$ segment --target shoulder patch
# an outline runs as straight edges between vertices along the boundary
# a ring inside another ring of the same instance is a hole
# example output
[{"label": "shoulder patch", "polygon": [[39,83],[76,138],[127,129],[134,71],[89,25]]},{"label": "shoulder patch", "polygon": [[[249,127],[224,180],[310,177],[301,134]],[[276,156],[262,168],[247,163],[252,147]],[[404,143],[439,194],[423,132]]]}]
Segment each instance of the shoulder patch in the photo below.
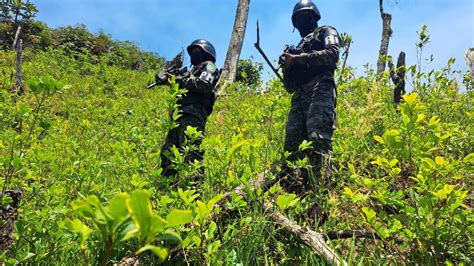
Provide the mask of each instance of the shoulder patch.
[{"label": "shoulder patch", "polygon": [[339,36],[339,34],[335,28],[330,26],[326,26],[326,30],[328,35],[332,35]]},{"label": "shoulder patch", "polygon": [[210,74],[214,74],[216,72],[217,68],[215,64],[211,62],[212,63],[208,63],[206,67],[207,72],[212,73]]},{"label": "shoulder patch", "polygon": [[338,32],[333,28],[329,28],[328,32],[329,32],[330,35],[338,36]]},{"label": "shoulder patch", "polygon": [[325,25],[320,27],[322,30],[323,28],[326,33],[326,35],[333,35],[337,36],[339,35],[337,31],[334,27]]}]

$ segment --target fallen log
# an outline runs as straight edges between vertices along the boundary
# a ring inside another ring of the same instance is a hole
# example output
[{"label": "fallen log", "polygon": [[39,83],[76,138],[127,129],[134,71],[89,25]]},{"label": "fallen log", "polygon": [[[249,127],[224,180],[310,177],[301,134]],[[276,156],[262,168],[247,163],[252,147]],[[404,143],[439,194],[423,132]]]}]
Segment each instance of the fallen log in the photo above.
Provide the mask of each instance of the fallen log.
[{"label": "fallen log", "polygon": [[342,230],[338,231],[330,231],[324,234],[324,239],[327,240],[343,239],[350,238],[364,238],[377,240],[381,240],[380,236],[374,233],[368,232],[365,230]]},{"label": "fallen log", "polygon": [[267,213],[266,216],[271,220],[280,226],[287,231],[294,234],[299,238],[301,242],[308,246],[314,253],[325,259],[329,264],[334,265],[348,265],[345,261],[338,257],[338,256],[325,242],[325,238],[323,234],[316,232],[306,227],[302,227],[290,220],[276,209],[268,200],[265,200],[263,204],[264,208]]},{"label": "fallen log", "polygon": [[[267,217],[287,231],[296,235],[302,243],[306,245],[316,254],[326,259],[329,264],[336,265],[347,265],[347,263],[340,259],[337,255],[325,242],[326,238],[323,234],[315,232],[305,227],[302,227],[290,220],[275,208],[272,203],[265,199],[263,205]],[[255,189],[267,189],[276,184],[278,180],[272,180],[266,177],[272,172],[273,169],[268,169],[257,175],[257,178],[251,180],[247,185],[243,184],[237,187],[232,191],[224,194],[219,202],[214,206],[222,208],[225,202],[231,198],[234,193],[240,196],[247,196],[243,189],[249,186]],[[217,218],[214,214],[212,218],[213,219]]]},{"label": "fallen log", "polygon": [[[365,230],[351,230],[331,231],[319,233],[312,230],[306,227],[302,227],[289,219],[276,208],[270,201],[264,199],[263,208],[268,218],[288,232],[294,234],[301,242],[307,246],[317,255],[324,258],[330,265],[347,265],[347,263],[336,254],[326,243],[327,240],[331,240],[351,238],[364,238],[378,240],[383,240],[375,233],[369,232]],[[220,200],[213,207],[225,210],[225,203],[232,198],[233,194],[246,197],[248,192],[243,191],[247,188],[267,190],[272,186],[278,183],[279,179],[271,179],[267,177],[274,172],[274,169],[268,169],[261,173],[247,183],[238,186],[232,191],[224,193]],[[130,266],[139,264],[140,256],[126,258],[117,265],[125,265]],[[213,213],[210,219],[214,221],[221,217],[225,212],[222,211],[218,213]],[[402,241],[395,237],[393,239],[397,242]],[[170,252],[176,252],[180,249],[174,249]]]},{"label": "fallen log", "polygon": [[[278,212],[276,208],[266,199],[263,206],[265,211],[270,211],[267,215],[268,218],[278,224],[291,233],[296,234],[302,243],[310,247],[314,253],[325,258],[329,263],[338,265],[345,262],[337,257],[336,253],[329,248],[325,242],[328,240],[332,240],[352,238],[364,238],[378,240],[382,240],[378,234],[364,230],[349,230],[331,231],[320,233],[315,232],[307,228],[299,226],[294,222],[285,217],[282,213]],[[246,184],[238,185],[233,191],[224,193],[220,201],[216,203],[215,208],[225,209],[224,206],[226,202],[232,198],[232,194],[245,197],[248,195],[243,189],[247,188],[268,190],[272,186],[278,183],[279,179],[270,179],[269,175],[275,172],[274,166],[270,169],[268,169],[258,175]],[[211,220],[216,220],[226,211],[211,215]],[[394,237],[395,242],[399,243],[403,241],[396,237]]]},{"label": "fallen log", "polygon": [[[257,175],[257,177],[251,180],[250,180],[248,184],[243,184],[238,186],[232,191],[224,193],[220,200],[214,205],[214,208],[220,208],[222,209],[225,203],[233,197],[231,196],[235,193],[236,195],[245,197],[248,194],[243,190],[247,187],[251,187],[254,189],[264,188],[268,188],[274,185],[277,181],[268,179],[267,177],[272,171],[272,169],[268,169],[263,172]],[[211,220],[215,220],[213,219],[217,217],[214,214],[211,216]]]},{"label": "fallen log", "polygon": [[345,239],[350,238],[361,238],[377,240],[381,241],[386,240],[392,240],[396,243],[399,244],[404,243],[404,239],[398,236],[394,236],[384,239],[381,237],[376,233],[370,232],[366,230],[341,230],[339,231],[329,231],[323,234],[326,241],[329,240]]}]

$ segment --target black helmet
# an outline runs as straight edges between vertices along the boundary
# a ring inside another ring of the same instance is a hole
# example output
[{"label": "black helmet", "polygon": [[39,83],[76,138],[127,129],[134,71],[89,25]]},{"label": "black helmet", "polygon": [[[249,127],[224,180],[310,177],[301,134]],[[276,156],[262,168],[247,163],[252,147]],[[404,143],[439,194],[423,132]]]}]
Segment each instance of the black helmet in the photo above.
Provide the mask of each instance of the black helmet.
[{"label": "black helmet", "polygon": [[215,63],[216,61],[216,54],[214,46],[208,41],[203,39],[200,39],[193,41],[187,48],[188,53],[191,57],[191,51],[193,47],[198,47],[202,49],[208,56],[210,60],[211,61]]},{"label": "black helmet", "polygon": [[312,11],[315,16],[315,20],[316,22],[320,20],[321,18],[320,12],[319,11],[316,5],[310,0],[300,0],[294,7],[292,17],[293,26],[295,26],[295,15],[299,12],[304,10],[308,10]]}]

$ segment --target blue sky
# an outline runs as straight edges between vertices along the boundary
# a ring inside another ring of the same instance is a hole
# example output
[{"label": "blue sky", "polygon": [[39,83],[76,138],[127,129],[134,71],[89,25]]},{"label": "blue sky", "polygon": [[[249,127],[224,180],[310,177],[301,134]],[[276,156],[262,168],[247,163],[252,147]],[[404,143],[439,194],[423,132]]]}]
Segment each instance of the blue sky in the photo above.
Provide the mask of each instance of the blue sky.
[{"label": "blue sky", "polygon": [[[216,46],[219,68],[223,64],[234,21],[237,0],[126,0],[33,0],[39,9],[38,19],[54,27],[69,25],[84,24],[93,32],[104,31],[116,39],[134,41],[145,50],[152,51],[169,59],[195,39],[202,38],[210,40]],[[452,57],[457,58],[455,68],[467,70],[463,55],[469,47],[474,47],[473,35],[474,31],[474,0],[385,0],[385,10],[393,15],[392,26],[394,32],[390,43],[389,54],[396,57],[401,50],[406,51],[408,64],[416,64],[416,50],[417,32],[425,23],[431,35],[431,42],[424,52],[426,56],[434,53],[435,61],[426,68],[441,68]],[[353,36],[354,42],[351,48],[348,64],[361,70],[366,62],[375,67],[381,38],[382,25],[377,0],[322,0],[315,1],[321,12],[322,18],[319,25],[332,25],[341,33],[345,32]],[[276,60],[286,43],[295,44],[299,41],[299,33],[293,31],[290,19],[295,0],[251,0],[248,24],[241,58],[253,57],[259,61],[264,62],[253,46],[256,38],[256,20],[260,20],[261,36],[261,45],[271,60]],[[265,72],[271,71],[266,67]]]}]

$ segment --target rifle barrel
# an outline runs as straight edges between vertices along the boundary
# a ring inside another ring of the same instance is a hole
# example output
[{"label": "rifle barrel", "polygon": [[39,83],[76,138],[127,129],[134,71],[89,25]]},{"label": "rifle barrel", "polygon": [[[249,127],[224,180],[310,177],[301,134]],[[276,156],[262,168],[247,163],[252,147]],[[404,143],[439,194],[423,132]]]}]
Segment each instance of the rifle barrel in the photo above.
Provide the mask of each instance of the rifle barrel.
[{"label": "rifle barrel", "polygon": [[150,89],[158,85],[156,82],[153,83],[146,86],[146,89]]}]

